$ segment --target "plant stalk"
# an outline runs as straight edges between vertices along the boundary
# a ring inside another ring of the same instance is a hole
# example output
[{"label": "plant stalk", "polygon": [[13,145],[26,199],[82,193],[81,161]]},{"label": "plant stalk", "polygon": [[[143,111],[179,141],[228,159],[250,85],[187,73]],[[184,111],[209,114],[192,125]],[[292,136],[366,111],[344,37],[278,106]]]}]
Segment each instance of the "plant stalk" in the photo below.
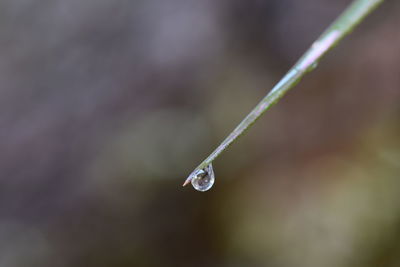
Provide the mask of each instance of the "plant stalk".
[{"label": "plant stalk", "polygon": [[272,89],[254,108],[212,153],[199,165],[195,169],[184,182],[183,186],[187,185],[191,181],[193,173],[200,169],[203,169],[211,163],[239,137],[249,129],[262,114],[275,104],[292,88],[299,82],[304,75],[314,69],[320,59],[342,39],[347,35],[370,13],[380,4],[384,1],[382,0],[355,0],[349,6],[322,34],[311,46],[297,62]]}]

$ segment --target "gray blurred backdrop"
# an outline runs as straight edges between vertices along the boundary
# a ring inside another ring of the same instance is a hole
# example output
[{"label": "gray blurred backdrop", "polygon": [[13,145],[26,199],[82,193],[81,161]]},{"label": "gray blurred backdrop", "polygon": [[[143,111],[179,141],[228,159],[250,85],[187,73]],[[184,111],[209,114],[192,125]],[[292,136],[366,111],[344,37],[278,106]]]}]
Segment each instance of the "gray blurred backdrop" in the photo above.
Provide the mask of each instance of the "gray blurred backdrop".
[{"label": "gray blurred backdrop", "polygon": [[203,193],[180,187],[185,178],[240,121],[347,5],[350,0],[132,0],[0,0],[0,267],[7,267],[206,266],[341,267],[400,266],[400,13],[400,2],[387,1],[322,61],[316,70],[309,75],[243,137],[215,161],[216,184],[209,192]]}]

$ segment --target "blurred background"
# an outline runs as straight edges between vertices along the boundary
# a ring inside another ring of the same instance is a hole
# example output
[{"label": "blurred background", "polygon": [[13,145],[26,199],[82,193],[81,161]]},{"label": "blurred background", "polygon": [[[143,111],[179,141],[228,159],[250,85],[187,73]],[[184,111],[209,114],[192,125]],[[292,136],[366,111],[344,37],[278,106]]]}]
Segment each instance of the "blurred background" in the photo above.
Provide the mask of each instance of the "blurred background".
[{"label": "blurred background", "polygon": [[387,1],[324,59],[315,70],[258,121],[250,131],[214,162],[217,183],[210,191],[202,193],[181,185],[186,177],[226,136],[294,63],[350,1],[312,0],[135,0],[87,0],[0,0],[0,267],[51,266],[101,267],[110,266],[231,266],[316,267],[400,266],[400,34],[400,1]]}]

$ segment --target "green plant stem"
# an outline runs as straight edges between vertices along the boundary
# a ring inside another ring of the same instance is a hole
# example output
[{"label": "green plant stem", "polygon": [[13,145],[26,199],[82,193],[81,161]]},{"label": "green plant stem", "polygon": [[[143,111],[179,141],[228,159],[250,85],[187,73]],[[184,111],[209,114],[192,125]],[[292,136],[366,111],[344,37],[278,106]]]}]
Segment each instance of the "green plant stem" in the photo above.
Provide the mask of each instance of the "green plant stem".
[{"label": "green plant stem", "polygon": [[199,165],[186,180],[183,185],[187,184],[191,181],[193,173],[200,169],[203,169],[211,163],[240,136],[266,111],[285,95],[285,93],[296,85],[306,73],[311,71],[325,53],[335,46],[340,40],[348,34],[371,12],[384,0],[355,0],[323,33],[289,71],[255,107],[215,150]]}]

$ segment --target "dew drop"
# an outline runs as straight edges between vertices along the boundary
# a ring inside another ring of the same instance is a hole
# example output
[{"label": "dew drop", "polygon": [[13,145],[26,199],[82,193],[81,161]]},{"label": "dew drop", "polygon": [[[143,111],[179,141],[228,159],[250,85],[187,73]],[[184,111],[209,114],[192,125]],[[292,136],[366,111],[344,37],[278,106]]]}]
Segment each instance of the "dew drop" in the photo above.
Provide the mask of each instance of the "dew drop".
[{"label": "dew drop", "polygon": [[212,164],[209,164],[206,168],[198,170],[192,174],[193,177],[191,181],[193,187],[197,190],[203,192],[209,190],[213,185],[215,181],[215,177],[213,169]]}]

